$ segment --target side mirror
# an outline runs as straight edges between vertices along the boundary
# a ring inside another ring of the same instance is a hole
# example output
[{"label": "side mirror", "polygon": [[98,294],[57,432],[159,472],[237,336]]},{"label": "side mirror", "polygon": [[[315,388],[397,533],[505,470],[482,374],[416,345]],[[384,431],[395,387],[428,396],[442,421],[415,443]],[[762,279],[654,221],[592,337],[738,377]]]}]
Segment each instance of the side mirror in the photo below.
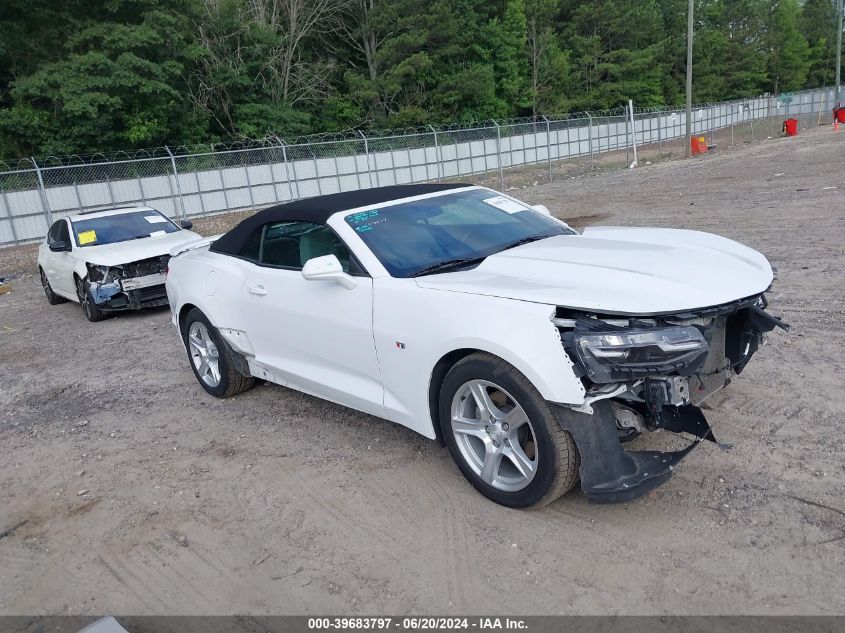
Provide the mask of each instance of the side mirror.
[{"label": "side mirror", "polygon": [[354,277],[344,272],[341,263],[335,255],[326,255],[308,260],[303,267],[301,273],[306,280],[313,281],[333,281],[341,285],[347,289],[354,289],[358,284]]},{"label": "side mirror", "polygon": [[192,221],[188,220],[181,220],[180,224],[183,229],[189,230],[193,228],[193,224]]},{"label": "side mirror", "polygon": [[53,252],[67,252],[71,251],[71,247],[68,243],[63,240],[57,240],[49,243],[49,249]]}]

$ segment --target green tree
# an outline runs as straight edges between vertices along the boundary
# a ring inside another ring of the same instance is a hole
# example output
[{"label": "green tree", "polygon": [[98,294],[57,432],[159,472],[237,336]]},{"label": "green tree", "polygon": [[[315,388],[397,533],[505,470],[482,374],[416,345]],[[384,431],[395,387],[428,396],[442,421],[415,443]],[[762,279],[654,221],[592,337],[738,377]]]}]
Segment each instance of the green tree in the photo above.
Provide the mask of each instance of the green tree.
[{"label": "green tree", "polygon": [[142,3],[113,0],[91,12],[106,16],[103,20],[75,18],[78,28],[59,46],[60,58],[42,63],[33,72],[15,78],[10,85],[11,106],[0,111],[0,130],[5,146],[18,153],[57,153],[92,152],[107,148],[129,148],[202,139],[207,133],[206,120],[190,106],[182,79],[186,69],[200,52],[190,39],[191,30],[188,17],[173,10],[174,2],[152,0]]},{"label": "green tree", "polygon": [[568,107],[568,93],[571,89],[571,71],[568,51],[562,50],[554,24],[559,8],[559,0],[526,0],[526,42],[530,81],[532,114],[536,116],[541,113],[565,112]]},{"label": "green tree", "polygon": [[805,85],[810,64],[808,44],[799,27],[800,8],[796,0],[778,0],[771,15],[769,32],[770,50],[768,61],[768,70],[771,89],[776,94],[782,91],[798,90]]},{"label": "green tree", "polygon": [[571,101],[577,109],[617,107],[631,99],[639,106],[663,105],[663,62],[667,39],[664,32],[662,15],[656,0],[597,0],[589,3],[564,0],[562,15],[564,41],[571,52],[576,89]]},{"label": "green tree", "polygon": [[[726,100],[750,97],[761,93],[766,89],[768,80],[767,67],[768,56],[766,34],[768,0],[712,0],[701,13],[704,23],[701,28],[706,35],[695,46],[700,60],[706,63],[701,67],[694,65],[694,76],[699,83],[703,83],[708,91],[707,100]],[[696,98],[704,98],[705,94],[699,94]],[[712,51],[707,51],[708,46],[712,46]]]},{"label": "green tree", "polygon": [[482,0],[438,1],[425,5],[409,0],[375,0],[366,12],[359,10],[349,20],[344,28],[356,38],[350,46],[357,54],[344,77],[351,97],[368,115],[369,120],[376,126],[400,127],[441,121],[478,119],[502,115],[503,103],[496,95],[496,77],[486,27],[487,19]]},{"label": "green tree", "polygon": [[[4,0],[0,16],[0,156],[88,152],[269,136],[293,137],[316,131],[420,125],[618,107],[631,98],[638,107],[679,103],[685,93],[687,0],[286,0]],[[695,0],[694,101],[748,98],[762,92],[828,85],[832,82],[836,20],[832,0]]]},{"label": "green tree", "polygon": [[808,43],[810,48],[808,56],[809,66],[806,87],[812,88],[833,85],[835,78],[835,68],[834,68],[837,20],[834,2],[830,0],[805,0],[801,14],[801,30]]},{"label": "green tree", "polygon": [[505,114],[511,116],[522,113],[522,110],[531,105],[531,99],[527,81],[526,32],[525,0],[505,0],[505,8],[502,18],[489,23],[489,36],[494,46],[493,56],[497,93],[499,97],[504,103]]}]

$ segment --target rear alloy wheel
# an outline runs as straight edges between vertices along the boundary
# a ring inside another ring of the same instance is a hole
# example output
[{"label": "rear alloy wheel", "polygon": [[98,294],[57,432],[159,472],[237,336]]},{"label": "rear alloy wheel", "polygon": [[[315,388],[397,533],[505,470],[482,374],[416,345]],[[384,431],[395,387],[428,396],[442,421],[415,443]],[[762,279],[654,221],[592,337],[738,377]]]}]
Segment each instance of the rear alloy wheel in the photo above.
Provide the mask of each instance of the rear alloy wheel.
[{"label": "rear alloy wheel", "polygon": [[447,374],[440,392],[440,424],[443,437],[460,470],[475,488],[490,499],[505,506],[520,508],[545,505],[561,496],[577,482],[579,463],[577,451],[571,436],[561,428],[548,404],[525,376],[503,360],[486,353],[475,353],[459,361]]},{"label": "rear alloy wheel", "polygon": [[213,389],[219,386],[221,378],[219,352],[205,324],[200,321],[196,321],[191,324],[188,333],[188,343],[189,351],[195,372],[202,383],[207,387]]},{"label": "rear alloy wheel", "polygon": [[40,280],[49,304],[52,305],[56,305],[67,302],[67,299],[56,294],[52,288],[43,269],[39,268]]},{"label": "rear alloy wheel", "polygon": [[88,281],[75,277],[77,294],[80,305],[85,316],[90,322],[97,322],[106,318],[107,314],[98,307],[93,298],[90,291],[90,285]]},{"label": "rear alloy wheel", "polygon": [[242,375],[235,367],[235,353],[201,311],[195,308],[188,313],[183,326],[183,339],[193,372],[200,384],[209,394],[222,398],[234,396],[251,388],[254,384],[254,377]]}]

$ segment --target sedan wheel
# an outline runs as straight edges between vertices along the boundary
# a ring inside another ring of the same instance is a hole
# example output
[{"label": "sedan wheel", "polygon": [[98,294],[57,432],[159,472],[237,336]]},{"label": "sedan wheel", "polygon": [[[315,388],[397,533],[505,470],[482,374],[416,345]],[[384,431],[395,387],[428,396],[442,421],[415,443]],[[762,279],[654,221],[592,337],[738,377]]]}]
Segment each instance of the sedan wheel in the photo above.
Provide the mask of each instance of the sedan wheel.
[{"label": "sedan wheel", "polygon": [[77,295],[80,305],[85,316],[89,321],[94,322],[100,321],[105,318],[106,313],[99,309],[90,293],[90,289],[87,282],[77,277],[76,278],[76,285]]},{"label": "sedan wheel", "polygon": [[61,297],[54,292],[43,269],[39,268],[40,280],[47,299],[50,305],[55,305],[63,303],[68,300],[62,297]]},{"label": "sedan wheel", "polygon": [[522,490],[532,482],[537,469],[536,440],[533,428],[524,410],[509,393],[497,384],[483,380],[470,380],[460,387],[453,398],[451,424],[455,440],[461,455],[476,475],[495,489],[511,492]]},{"label": "sedan wheel", "polygon": [[219,353],[204,323],[196,321],[189,328],[188,341],[192,361],[197,374],[204,384],[211,388],[217,387],[220,383]]}]

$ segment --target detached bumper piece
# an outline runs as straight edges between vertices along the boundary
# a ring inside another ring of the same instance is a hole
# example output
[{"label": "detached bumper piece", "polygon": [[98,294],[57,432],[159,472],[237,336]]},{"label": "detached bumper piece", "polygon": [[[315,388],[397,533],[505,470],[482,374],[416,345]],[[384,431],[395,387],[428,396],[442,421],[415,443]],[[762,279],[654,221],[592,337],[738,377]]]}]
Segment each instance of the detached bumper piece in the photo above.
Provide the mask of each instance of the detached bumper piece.
[{"label": "detached bumper piece", "polygon": [[715,441],[712,431],[700,409],[690,405],[680,407],[666,406],[661,416],[661,428],[676,433],[690,433],[698,439],[682,450],[671,452],[649,451],[625,451],[620,443],[619,434],[609,401],[593,403],[593,415],[582,413],[557,405],[552,405],[560,426],[572,435],[581,456],[580,476],[582,489],[591,502],[605,504],[626,502],[636,500],[669,480],[676,465],[704,439]]},{"label": "detached bumper piece", "polygon": [[168,305],[168,301],[165,285],[156,285],[134,290],[125,291],[116,295],[106,302],[99,307],[105,310],[137,310]]}]

